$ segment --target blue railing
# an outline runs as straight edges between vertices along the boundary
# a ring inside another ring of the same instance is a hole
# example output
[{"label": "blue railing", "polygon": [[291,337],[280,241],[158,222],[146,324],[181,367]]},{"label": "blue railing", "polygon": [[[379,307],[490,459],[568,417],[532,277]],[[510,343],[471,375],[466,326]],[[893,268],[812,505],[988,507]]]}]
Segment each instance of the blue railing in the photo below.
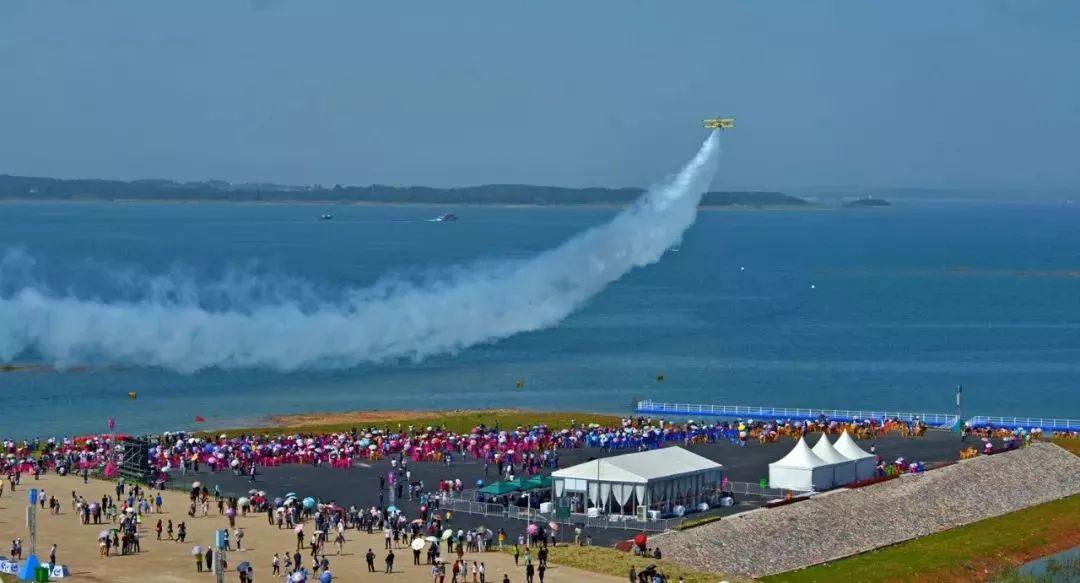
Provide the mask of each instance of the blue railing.
[{"label": "blue railing", "polygon": [[649,400],[638,401],[635,413],[662,414],[670,414],[735,418],[786,419],[817,419],[823,415],[832,420],[877,419],[895,419],[907,421],[921,420],[931,427],[952,428],[956,423],[958,418],[955,414],[899,412],[895,411],[852,410],[728,405],[712,405],[681,403],[666,403]]},{"label": "blue railing", "polygon": [[1025,417],[1005,417],[975,416],[967,423],[974,427],[997,427],[1010,429],[1023,428],[1027,429],[1040,428],[1046,431],[1080,431],[1080,419],[1041,418]]}]

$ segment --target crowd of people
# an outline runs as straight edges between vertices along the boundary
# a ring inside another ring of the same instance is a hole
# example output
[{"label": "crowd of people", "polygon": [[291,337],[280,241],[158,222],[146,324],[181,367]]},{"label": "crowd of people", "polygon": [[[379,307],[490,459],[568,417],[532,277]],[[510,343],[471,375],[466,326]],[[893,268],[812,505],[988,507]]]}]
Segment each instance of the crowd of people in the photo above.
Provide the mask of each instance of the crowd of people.
[{"label": "crowd of people", "polygon": [[[369,571],[393,572],[396,550],[412,554],[413,566],[427,566],[434,582],[488,581],[487,564],[471,554],[513,547],[514,563],[523,569],[527,583],[543,582],[553,533],[540,524],[528,524],[520,533],[451,527],[451,512],[441,510],[441,501],[465,487],[460,480],[444,479],[427,486],[410,478],[409,463],[438,463],[450,466],[461,460],[480,462],[500,475],[512,476],[518,467],[525,476],[558,466],[561,450],[590,447],[611,451],[649,449],[671,444],[688,445],[726,441],[745,446],[801,436],[810,432],[839,433],[846,430],[859,439],[895,432],[912,438],[922,435],[927,426],[919,421],[879,420],[748,420],[675,423],[639,417],[623,419],[617,427],[574,423],[558,430],[542,425],[504,429],[482,425],[460,434],[438,427],[374,427],[322,434],[208,436],[204,434],[167,433],[151,437],[150,462],[161,478],[156,485],[162,488],[170,475],[207,469],[255,475],[257,468],[292,463],[352,468],[354,462],[389,458],[390,474],[379,478],[379,505],[364,508],[302,498],[291,492],[275,498],[252,488],[248,496],[230,497],[195,482],[190,491],[187,518],[218,516],[228,521],[223,548],[242,550],[245,533],[235,518],[264,513],[269,527],[294,531],[296,548],[274,555],[271,570],[293,581],[332,581],[328,553],[342,554],[350,531],[383,537],[382,560],[370,548],[364,556]],[[119,480],[113,493],[90,498],[71,491],[71,509],[82,525],[104,528],[97,534],[102,557],[141,553],[140,532],[164,509],[162,494]],[[113,436],[3,442],[3,468],[10,489],[14,491],[24,473],[38,476],[47,471],[76,477],[86,484],[91,471],[108,475],[115,458]],[[997,438],[1008,448],[1042,437],[1041,431],[997,428],[967,428],[965,435],[986,444]],[[187,542],[187,522],[157,519],[154,525],[155,541]],[[923,465],[899,459],[887,464],[879,459],[880,473],[924,471]],[[384,502],[383,493],[396,489],[396,499],[416,500],[418,509],[412,515]],[[198,570],[213,568],[214,551],[197,545],[191,550]],[[670,580],[655,567],[631,573],[630,579],[650,583]],[[42,491],[39,503],[51,514],[59,514],[61,505],[55,494]],[[242,583],[251,583],[255,573],[250,565],[237,571]],[[18,538],[11,544],[11,557],[21,557],[22,543]]]},{"label": "crowd of people", "polygon": [[[504,429],[480,425],[460,434],[441,427],[369,427],[349,431],[312,434],[253,435],[215,436],[177,432],[151,436],[151,464],[165,479],[174,473],[209,468],[214,471],[253,472],[255,467],[288,464],[326,465],[348,469],[356,462],[398,457],[414,462],[433,462],[451,465],[460,460],[480,461],[495,467],[517,463],[527,476],[558,465],[560,450],[593,447],[606,451],[652,449],[672,443],[687,445],[727,441],[743,447],[755,442],[766,443],[820,431],[836,434],[846,430],[859,440],[892,433],[916,437],[922,435],[928,426],[919,420],[878,419],[834,420],[826,419],[747,420],[675,423],[660,419],[639,417],[623,419],[620,425],[576,424],[557,429],[542,425]],[[4,456],[0,463],[4,471],[34,472],[49,469],[84,475],[95,470],[114,478],[117,469],[111,463],[117,440],[125,436],[95,435],[2,442]],[[1045,437],[1041,429],[966,427],[964,432],[977,437],[1030,440]],[[1053,436],[1078,435],[1074,432],[1055,432]]]}]

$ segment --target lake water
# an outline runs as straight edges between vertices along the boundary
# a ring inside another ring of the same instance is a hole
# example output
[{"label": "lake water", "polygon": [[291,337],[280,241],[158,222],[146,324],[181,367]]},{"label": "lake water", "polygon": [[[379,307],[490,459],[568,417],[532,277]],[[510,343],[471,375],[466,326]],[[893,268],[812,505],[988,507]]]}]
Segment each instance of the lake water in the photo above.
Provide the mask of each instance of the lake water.
[{"label": "lake water", "polygon": [[[79,372],[1,373],[0,389],[9,410],[0,433],[16,436],[66,434],[104,430],[106,418],[115,416],[120,432],[190,428],[199,414],[213,427],[248,422],[270,413],[381,408],[519,407],[627,411],[633,400],[646,397],[704,403],[952,411],[954,386],[964,384],[965,413],[1080,417],[1080,209],[1068,205],[916,204],[866,211],[704,211],[677,251],[615,283],[561,325],[419,362],[397,361],[340,370],[211,370],[186,375],[155,368],[101,367]],[[20,246],[37,261],[34,274],[55,290],[76,289],[111,299],[100,274],[118,267],[159,273],[179,265],[208,277],[257,261],[259,271],[285,273],[328,290],[368,285],[387,272],[424,270],[477,260],[528,257],[612,216],[614,210],[206,204],[0,203],[0,250]],[[424,220],[450,210],[462,220],[438,224]],[[333,212],[334,221],[315,220],[322,212]],[[34,354],[22,354],[13,360],[34,361]]]}]

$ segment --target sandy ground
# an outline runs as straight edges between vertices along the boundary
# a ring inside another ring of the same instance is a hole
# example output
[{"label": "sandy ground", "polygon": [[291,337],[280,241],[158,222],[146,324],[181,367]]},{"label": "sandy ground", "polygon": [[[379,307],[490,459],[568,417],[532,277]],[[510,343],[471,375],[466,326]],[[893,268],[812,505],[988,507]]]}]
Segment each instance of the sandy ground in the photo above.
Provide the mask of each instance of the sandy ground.
[{"label": "sandy ground", "polygon": [[519,409],[495,409],[473,410],[459,410],[423,411],[397,410],[341,412],[323,412],[283,415],[273,415],[268,418],[272,425],[287,428],[301,427],[315,425],[340,424],[356,423],[362,425],[382,423],[404,419],[413,420],[437,420],[445,417],[466,414],[480,416],[510,415],[526,412]]},{"label": "sandy ground", "polygon": [[[163,492],[166,513],[147,516],[140,530],[142,552],[137,555],[100,557],[96,535],[108,525],[83,525],[71,508],[71,491],[91,499],[114,493],[113,483],[92,480],[84,485],[81,479],[48,475],[35,482],[31,476],[25,476],[14,495],[6,488],[0,500],[0,549],[5,555],[12,539],[20,536],[24,542],[24,555],[30,553],[25,520],[27,489],[35,486],[61,501],[61,515],[51,515],[38,508],[38,556],[47,561],[50,545],[58,544],[58,562],[69,566],[72,582],[210,582],[215,579],[208,573],[197,573],[191,552],[194,545],[210,546],[215,529],[227,527],[227,520],[212,507],[209,517],[190,518],[186,515],[187,497],[182,492]],[[412,566],[412,553],[406,548],[395,550],[395,573],[383,574],[385,552],[381,534],[367,535],[351,530],[346,533],[348,540],[340,557],[331,549],[327,555],[335,581],[349,582],[386,580],[407,583],[431,582],[430,566]],[[293,553],[296,545],[294,532],[269,526],[264,513],[236,519],[244,531],[244,551],[228,553],[230,569],[225,581],[239,581],[233,566],[248,560],[255,570],[255,581],[271,582],[271,558],[274,553]],[[524,568],[513,566],[513,557],[503,553],[466,553],[466,559],[484,561],[490,581],[500,582],[505,572],[513,583],[525,582]],[[545,583],[613,583],[624,579],[552,565],[545,575]],[[175,522],[187,521],[188,542],[155,541],[154,526],[158,517]],[[367,573],[363,558],[369,547],[376,550],[378,573]],[[310,556],[301,550],[306,565],[310,566]],[[312,526],[307,526],[306,536],[310,536]]]}]

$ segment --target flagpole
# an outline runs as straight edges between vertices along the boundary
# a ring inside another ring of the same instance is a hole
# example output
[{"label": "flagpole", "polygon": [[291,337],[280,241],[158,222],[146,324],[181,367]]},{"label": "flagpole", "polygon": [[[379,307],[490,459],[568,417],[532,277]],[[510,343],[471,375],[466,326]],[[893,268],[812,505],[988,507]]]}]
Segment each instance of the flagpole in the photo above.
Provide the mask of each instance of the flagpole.
[{"label": "flagpole", "polygon": [[962,385],[958,384],[956,388],[956,401],[957,421],[959,429],[961,442],[963,441],[965,436],[964,431],[964,422],[962,418],[962,408],[961,404],[962,394]]}]

